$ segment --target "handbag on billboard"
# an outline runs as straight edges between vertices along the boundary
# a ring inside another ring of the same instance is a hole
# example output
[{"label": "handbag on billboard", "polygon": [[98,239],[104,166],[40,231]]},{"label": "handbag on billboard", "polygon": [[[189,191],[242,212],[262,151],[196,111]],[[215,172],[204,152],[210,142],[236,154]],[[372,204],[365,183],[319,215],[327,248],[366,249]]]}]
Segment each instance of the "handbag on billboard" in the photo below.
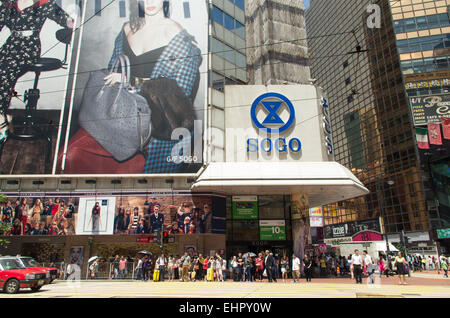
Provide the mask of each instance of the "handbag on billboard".
[{"label": "handbag on billboard", "polygon": [[110,86],[105,85],[104,77],[109,74],[105,71],[95,71],[91,73],[84,92],[80,109],[79,118],[80,126],[85,130],[107,151],[112,155],[115,160],[122,162],[133,157],[137,152],[142,151],[144,147],[150,139],[151,129],[151,111],[145,98],[131,91],[129,82],[130,76],[130,63],[127,55],[121,55],[114,62],[111,72],[117,72],[120,63],[121,70],[121,82]]}]

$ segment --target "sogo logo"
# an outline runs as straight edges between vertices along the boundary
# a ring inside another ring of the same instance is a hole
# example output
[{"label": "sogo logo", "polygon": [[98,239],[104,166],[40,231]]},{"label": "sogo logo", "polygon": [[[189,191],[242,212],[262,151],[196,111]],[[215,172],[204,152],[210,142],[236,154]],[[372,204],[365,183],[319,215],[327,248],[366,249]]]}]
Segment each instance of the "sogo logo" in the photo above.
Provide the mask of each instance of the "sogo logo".
[{"label": "sogo logo", "polygon": [[[278,134],[286,131],[291,127],[295,120],[295,110],[291,101],[283,95],[276,93],[267,93],[258,97],[253,103],[251,109],[251,118],[253,123],[259,130],[268,134]],[[258,152],[260,146],[262,151],[267,153],[273,150],[282,153],[287,151],[288,147],[291,152],[298,153],[301,149],[301,141],[297,138],[293,138],[288,141],[284,138],[277,138],[273,143],[271,138],[265,138],[260,141],[256,138],[249,138],[247,141],[247,152]],[[257,113],[260,108],[263,108],[268,113],[262,123],[257,119]],[[286,122],[279,116],[283,108],[287,108],[289,112],[289,117]]]}]

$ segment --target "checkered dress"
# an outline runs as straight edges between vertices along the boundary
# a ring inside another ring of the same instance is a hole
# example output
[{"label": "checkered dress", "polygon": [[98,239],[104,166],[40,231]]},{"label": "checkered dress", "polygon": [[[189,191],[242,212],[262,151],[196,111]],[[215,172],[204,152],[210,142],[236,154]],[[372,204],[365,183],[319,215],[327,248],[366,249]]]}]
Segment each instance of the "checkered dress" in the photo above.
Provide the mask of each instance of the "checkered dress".
[{"label": "checkered dress", "polygon": [[[199,67],[202,61],[201,52],[194,44],[195,40],[184,28],[172,39],[163,51],[156,64],[149,79],[155,79],[163,77],[175,80],[187,97],[191,98],[191,94],[194,86]],[[191,137],[181,140],[160,140],[152,138],[149,143],[146,149],[146,158],[144,170],[145,174],[156,173],[172,173],[177,172],[184,166],[179,162],[173,162],[167,159],[177,155],[183,155],[183,146],[187,145],[188,149],[191,150]],[[122,54],[123,48],[124,31],[123,27],[116,39],[113,54],[107,68],[111,69],[116,58]],[[172,154],[173,147],[180,142],[180,151],[176,151]]]}]

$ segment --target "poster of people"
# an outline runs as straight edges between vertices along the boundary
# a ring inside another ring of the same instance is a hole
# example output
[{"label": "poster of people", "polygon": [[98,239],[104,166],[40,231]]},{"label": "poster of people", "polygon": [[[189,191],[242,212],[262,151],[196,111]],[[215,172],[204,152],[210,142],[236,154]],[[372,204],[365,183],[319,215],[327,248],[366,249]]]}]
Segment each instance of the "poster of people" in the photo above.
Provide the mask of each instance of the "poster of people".
[{"label": "poster of people", "polygon": [[[117,197],[116,210],[114,221],[114,234],[151,234],[166,231],[170,234],[192,234],[213,233],[213,224],[214,212],[212,208],[212,200],[210,196],[205,196],[179,195],[175,196],[165,195],[147,197],[143,196],[139,197],[129,196],[125,196]],[[219,227],[218,231],[224,230],[225,226],[224,222],[215,227]]]},{"label": "poster of people", "polygon": [[9,197],[5,202],[0,204],[0,222],[4,224],[9,224],[9,226],[4,228],[5,232],[0,235],[50,235],[54,236],[63,235],[74,235],[78,218],[78,197]]},{"label": "poster of people", "polygon": [[76,233],[80,235],[113,234],[113,225],[114,213],[116,205],[116,197],[100,197],[84,197],[80,198],[78,218],[77,229]]},{"label": "poster of people", "polygon": [[163,193],[143,195],[97,196],[77,193],[77,196],[49,196],[45,197],[33,196],[9,196],[5,202],[0,204],[0,224],[7,224],[1,227],[4,231],[1,235],[131,235],[154,234],[164,231],[170,235],[203,234],[225,234],[226,219],[223,198],[208,195],[174,194]]},{"label": "poster of people", "polygon": [[0,0],[0,80],[1,84],[0,89],[0,174],[45,174],[52,173],[52,164],[57,143],[62,111],[67,93],[66,89],[69,75],[69,66],[72,55],[72,30],[80,25],[81,9],[77,0],[40,0],[28,1]]},{"label": "poster of people", "polygon": [[207,89],[207,68],[208,16],[207,1],[120,0],[106,6],[104,1],[85,1],[84,15],[86,22],[82,25],[73,82],[73,95],[67,108],[71,110],[68,133],[65,140],[61,140],[55,173],[72,174],[137,174],[195,172],[202,160],[202,131]]}]

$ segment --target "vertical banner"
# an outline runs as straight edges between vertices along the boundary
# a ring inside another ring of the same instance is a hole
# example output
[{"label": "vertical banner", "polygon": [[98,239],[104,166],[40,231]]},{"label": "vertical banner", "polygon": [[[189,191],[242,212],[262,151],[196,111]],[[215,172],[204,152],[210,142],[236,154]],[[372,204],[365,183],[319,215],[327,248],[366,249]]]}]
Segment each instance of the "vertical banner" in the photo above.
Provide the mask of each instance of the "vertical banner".
[{"label": "vertical banner", "polygon": [[207,1],[191,1],[187,4],[181,1],[146,1],[130,0],[126,1],[102,1],[101,11],[96,8],[97,1],[85,1],[85,22],[83,26],[73,84],[74,93],[70,103],[69,134],[59,154],[55,173],[74,174],[139,174],[196,172],[202,163],[203,122],[206,106],[207,84],[208,20]]},{"label": "vertical banner", "polygon": [[[292,208],[291,214],[292,218],[292,228],[293,244],[294,252],[296,256],[303,260],[305,253],[306,247],[311,244],[312,240],[311,239],[310,227],[309,220],[310,222],[309,211],[309,203],[308,198],[306,194],[293,194],[291,200],[292,200],[291,204]],[[303,265],[302,267],[302,273],[303,271]]]}]

